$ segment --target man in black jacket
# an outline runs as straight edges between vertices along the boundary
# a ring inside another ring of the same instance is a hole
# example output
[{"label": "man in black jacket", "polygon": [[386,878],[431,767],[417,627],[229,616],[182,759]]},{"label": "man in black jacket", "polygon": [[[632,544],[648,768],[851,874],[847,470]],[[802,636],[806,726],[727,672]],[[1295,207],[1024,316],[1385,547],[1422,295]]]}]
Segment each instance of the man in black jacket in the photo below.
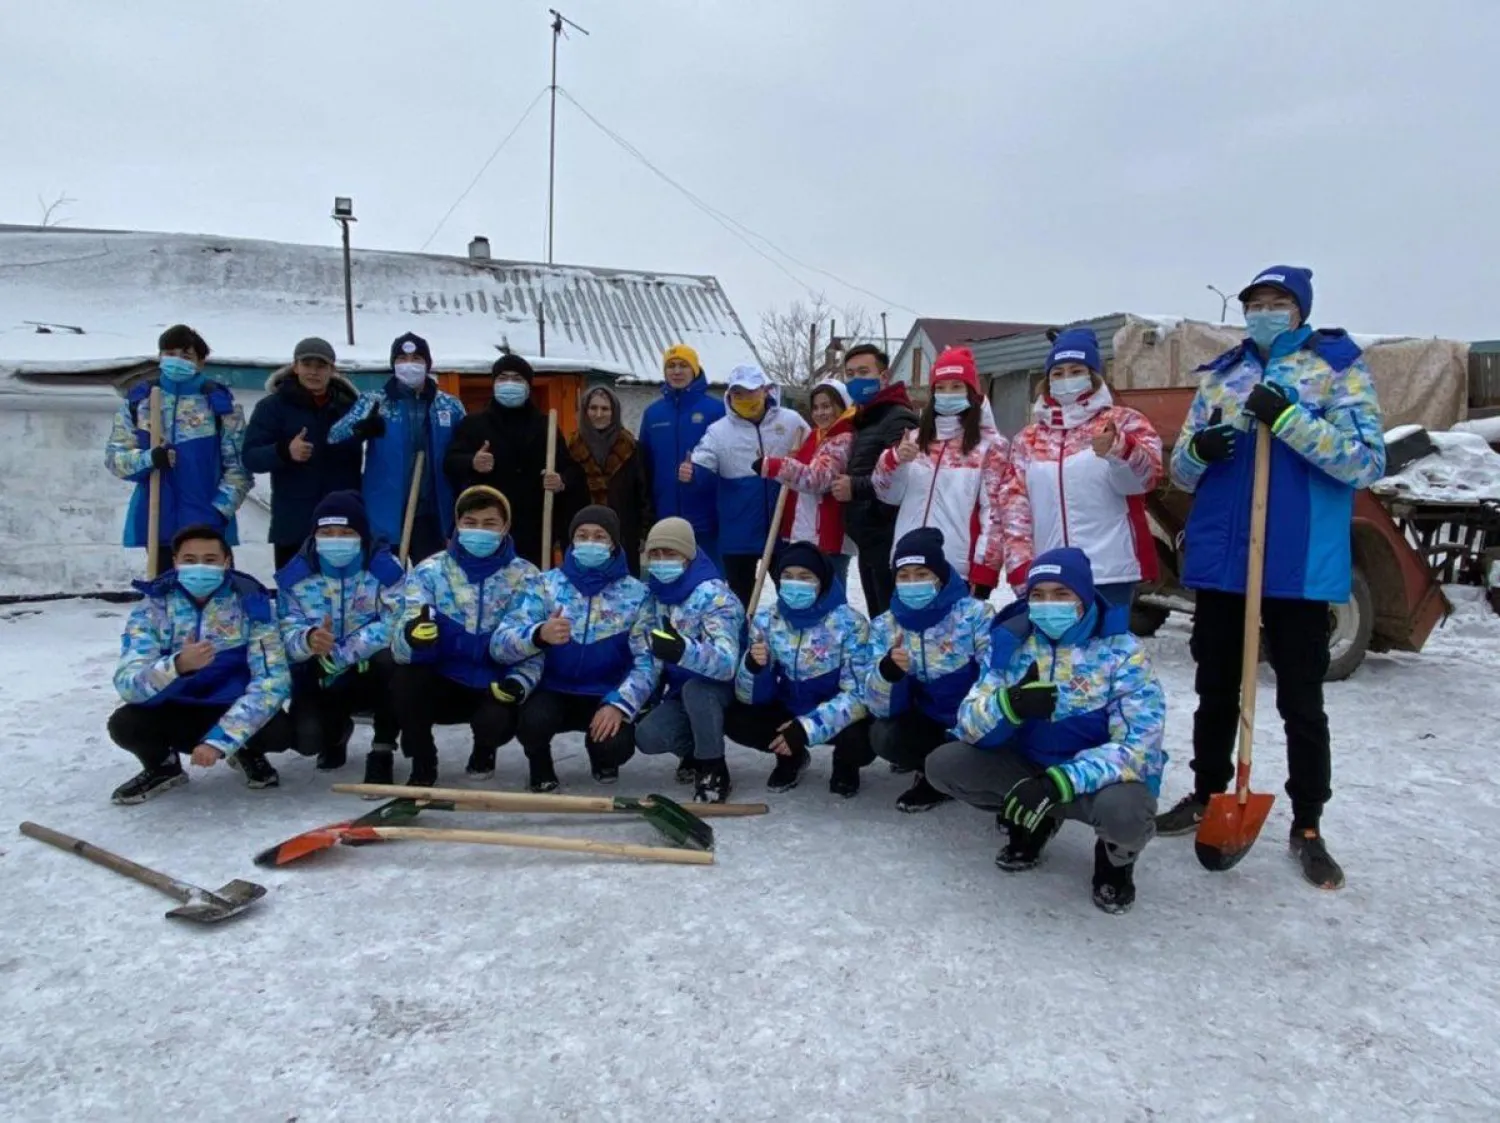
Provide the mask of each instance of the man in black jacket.
[{"label": "man in black jacket", "polygon": [[903,383],[891,383],[888,356],[874,345],[859,345],[847,352],[844,363],[845,382],[858,411],[852,422],[854,433],[846,474],[836,478],[831,494],[845,504],[845,533],[857,546],[860,581],[865,594],[868,617],[872,619],[888,610],[895,589],[891,558],[897,508],[880,501],[875,495],[870,477],[883,450],[900,442],[906,431],[917,428],[919,419]]},{"label": "man in black jacket", "polygon": [[245,436],[242,461],[249,472],[271,474],[271,522],[269,536],[278,570],[293,558],[311,533],[314,508],[333,492],[360,489],[362,452],[359,443],[328,444],[329,429],[350,410],[358,396],[355,387],[335,371],[335,350],[322,338],[306,338],[296,345],[292,365],[276,370],[265,384],[268,395],[255,406]]},{"label": "man in black jacket", "polygon": [[456,495],[473,486],[484,485],[500,490],[511,504],[510,534],[519,555],[542,569],[551,561],[542,557],[541,538],[543,496],[546,491],[555,493],[554,538],[566,528],[570,501],[575,507],[587,502],[587,487],[581,467],[566,452],[566,438],[560,434],[553,472],[546,471],[547,417],[531,402],[532,367],[523,357],[507,354],[493,364],[493,399],[486,410],[465,417],[458,427],[444,457],[444,470]]}]

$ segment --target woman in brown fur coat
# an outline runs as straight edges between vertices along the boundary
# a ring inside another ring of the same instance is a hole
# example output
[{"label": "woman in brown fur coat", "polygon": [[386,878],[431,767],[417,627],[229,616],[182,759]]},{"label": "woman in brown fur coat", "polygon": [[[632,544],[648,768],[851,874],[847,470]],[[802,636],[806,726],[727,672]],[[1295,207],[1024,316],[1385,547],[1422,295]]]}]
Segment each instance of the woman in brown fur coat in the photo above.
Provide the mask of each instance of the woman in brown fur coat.
[{"label": "woman in brown fur coat", "polygon": [[612,389],[596,385],[584,392],[580,404],[577,434],[568,442],[568,453],[586,475],[587,491],[578,507],[594,504],[610,507],[619,516],[621,524],[620,544],[624,552],[632,575],[639,576],[641,545],[645,531],[652,525],[651,489],[636,437],[623,427],[620,401]]}]

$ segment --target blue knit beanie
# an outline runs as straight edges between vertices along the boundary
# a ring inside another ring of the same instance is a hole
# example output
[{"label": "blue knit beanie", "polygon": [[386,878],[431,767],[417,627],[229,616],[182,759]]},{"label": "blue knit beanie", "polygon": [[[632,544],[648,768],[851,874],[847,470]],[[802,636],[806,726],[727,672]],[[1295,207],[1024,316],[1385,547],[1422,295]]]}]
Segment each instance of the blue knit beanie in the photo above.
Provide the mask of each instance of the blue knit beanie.
[{"label": "blue knit beanie", "polygon": [[1251,292],[1258,287],[1271,287],[1285,292],[1294,299],[1298,307],[1302,323],[1308,323],[1313,298],[1312,271],[1305,268],[1287,265],[1274,265],[1264,270],[1239,293],[1238,299],[1244,304]]},{"label": "blue knit beanie", "polygon": [[1066,362],[1084,363],[1095,375],[1102,372],[1097,336],[1092,329],[1085,327],[1069,329],[1059,333],[1048,355],[1045,368],[1048,373],[1056,366]]},{"label": "blue knit beanie", "polygon": [[1095,596],[1095,586],[1091,563],[1085,553],[1077,548],[1065,547],[1048,551],[1037,557],[1031,564],[1027,573],[1026,592],[1028,597],[1037,584],[1048,582],[1054,582],[1062,585],[1079,597],[1086,609],[1094,604]]}]

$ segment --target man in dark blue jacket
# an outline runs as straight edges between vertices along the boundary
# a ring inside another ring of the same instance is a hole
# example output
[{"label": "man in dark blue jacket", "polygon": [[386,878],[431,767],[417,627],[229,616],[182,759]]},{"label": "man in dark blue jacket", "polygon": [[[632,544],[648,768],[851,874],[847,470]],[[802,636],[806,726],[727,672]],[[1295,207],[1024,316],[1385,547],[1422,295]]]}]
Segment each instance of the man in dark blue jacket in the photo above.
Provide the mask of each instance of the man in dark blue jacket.
[{"label": "man in dark blue jacket", "polygon": [[334,492],[360,489],[362,450],[357,442],[329,445],[328,433],[359,398],[355,387],[335,370],[335,350],[322,338],[307,338],[296,345],[292,365],[275,371],[266,383],[268,396],[255,405],[246,435],[243,454],[244,465],[250,472],[271,474],[271,522],[269,535],[278,571],[293,558],[313,531],[312,516],[319,502]]},{"label": "man in dark blue jacket", "polygon": [[641,420],[639,441],[652,491],[655,518],[682,517],[692,525],[698,549],[719,565],[717,498],[716,478],[709,472],[692,473],[688,463],[691,452],[709,426],[726,415],[723,402],[709,394],[707,382],[695,350],[679,343],[665,352],[663,397],[645,410]]}]

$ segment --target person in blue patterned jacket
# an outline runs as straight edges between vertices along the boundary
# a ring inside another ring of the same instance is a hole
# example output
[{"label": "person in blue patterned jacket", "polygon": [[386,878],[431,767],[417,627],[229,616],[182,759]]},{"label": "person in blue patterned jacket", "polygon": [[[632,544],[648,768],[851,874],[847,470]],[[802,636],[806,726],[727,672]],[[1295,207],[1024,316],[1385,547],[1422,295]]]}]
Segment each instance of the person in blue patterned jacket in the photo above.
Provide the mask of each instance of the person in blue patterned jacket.
[{"label": "person in blue patterned jacket", "polygon": [[846,603],[845,591],[829,558],[811,541],[787,544],[773,561],[776,601],[758,608],[749,627],[749,644],[739,663],[735,679],[736,699],[726,713],[726,737],[754,749],[776,754],[776,764],[766,786],[775,793],[794,789],[810,760],[809,745],[833,745],[830,792],[848,799],[860,788],[860,769],[874,759],[869,733],[870,723],[863,699],[869,626],[865,618]]},{"label": "person in blue patterned jacket", "polygon": [[355,712],[371,712],[374,726],[372,748],[366,762],[365,783],[393,783],[393,757],[398,729],[390,692],[395,663],[389,649],[393,631],[402,616],[406,573],[384,544],[373,541],[362,499],[357,491],[336,491],[324,498],[311,513],[313,531],[300,551],[276,575],[283,642],[292,666],[292,717],[296,749],[303,755],[316,755],[318,770],[330,771],[344,767]]},{"label": "person in blue patterned jacket", "polygon": [[517,735],[528,758],[532,792],[552,792],[559,787],[551,750],[552,739],[560,732],[583,732],[594,781],[606,784],[617,782],[619,769],[634,754],[634,720],[655,689],[656,672],[646,635],[634,627],[647,592],[646,584],[630,575],[618,515],[606,506],[586,506],[573,517],[562,567],[542,573],[540,581],[529,584],[495,633],[492,649],[500,661],[515,662],[540,655],[544,661],[540,684],[521,710]]},{"label": "person in blue patterned jacket", "polygon": [[724,713],[733,696],[733,682],[745,620],[743,607],[706,553],[698,549],[691,523],[680,517],[658,520],[647,536],[648,595],[644,601],[632,632],[632,643],[648,642],[663,693],[662,700],[639,721],[636,732],[636,748],[648,755],[671,753],[679,757],[678,783],[694,783],[694,802],[725,802],[732,787],[724,756]]},{"label": "person in blue patterned jacket", "polygon": [[486,780],[494,775],[497,750],[514,736],[522,703],[541,677],[541,654],[514,661],[502,660],[493,642],[499,623],[541,577],[535,566],[518,556],[509,534],[510,508],[504,494],[483,484],[466,489],[455,503],[456,533],[448,548],[418,565],[407,578],[402,619],[391,639],[397,668],[392,683],[403,753],[413,762],[408,785],[434,787],[438,760],[433,725],[468,723],[473,733],[473,747],[466,770],[469,776]]},{"label": "person in blue patterned jacket", "polygon": [[931,526],[907,532],[897,543],[893,556],[896,590],[889,611],[877,617],[871,626],[864,700],[874,720],[870,738],[876,754],[901,770],[915,772],[913,785],[897,799],[897,810],[910,813],[928,811],[951,798],[928,783],[923,769],[929,753],[949,741],[959,704],[975,681],[986,657],[993,611],[988,602],[976,599],[945,557],[942,530]]},{"label": "person in blue patterned jacket", "polygon": [[232,553],[221,528],[207,525],[180,528],[169,548],[173,568],[153,581],[135,583],[145,598],[133,607],[125,628],[114,683],[124,703],[108,719],[110,739],[139,758],[143,771],[113,791],[115,804],[138,804],[188,782],[177,754],[188,753],[194,765],[207,769],[226,757],[254,789],[278,786],[279,777],[264,755],[290,747],[290,724],[281,707],[290,695],[290,679],[271,594],[249,575],[234,571]]},{"label": "person in blue patterned jacket", "polygon": [[[197,332],[181,324],[170,327],[159,337],[159,377],[134,384],[117,412],[106,448],[106,465],[115,476],[135,484],[126,516],[123,544],[128,547],[148,546],[149,483],[153,470],[160,471],[159,566],[172,556],[168,545],[184,527],[206,525],[220,531],[230,546],[237,543],[236,513],[254,483],[242,460],[245,418],[227,386],[204,379],[203,370],[210,348]],[[149,427],[151,390],[159,385],[162,391],[162,442],[152,448]]]},{"label": "person in blue patterned jacket", "polygon": [[1195,832],[1211,795],[1225,791],[1234,773],[1231,757],[1238,722],[1244,604],[1256,423],[1266,423],[1272,434],[1262,616],[1266,653],[1277,680],[1276,703],[1285,726],[1292,819],[1290,845],[1310,883],[1332,890],[1343,885],[1343,873],[1326,848],[1321,831],[1322,808],[1331,797],[1331,745],[1322,685],[1329,666],[1328,609],[1352,596],[1351,517],[1356,490],[1369,487],[1385,473],[1383,421],[1372,381],[1359,347],[1340,329],[1313,329],[1309,324],[1313,293],[1310,270],[1282,264],[1261,272],[1241,293],[1248,338],[1207,365],[1169,464],[1174,483],[1196,495],[1185,530],[1183,584],[1197,591],[1191,648],[1196,660],[1199,703],[1193,726],[1195,790],[1163,815],[1157,827],[1163,836]]},{"label": "person in blue patterned jacket", "polygon": [[1114,606],[1096,591],[1090,559],[1076,547],[1043,552],[1029,567],[1024,597],[1001,612],[993,624],[984,671],[959,708],[955,732],[960,739],[936,750],[926,764],[933,786],[966,803],[996,813],[1009,838],[995,861],[1000,868],[1015,873],[1033,868],[1064,818],[1086,822],[1096,830],[1093,882],[1093,903],[1108,913],[1124,913],[1135,901],[1133,869],[1140,852],[1152,836],[1161,777],[1167,758],[1163,748],[1165,696],[1140,641],[1129,632],[1129,606]]}]

